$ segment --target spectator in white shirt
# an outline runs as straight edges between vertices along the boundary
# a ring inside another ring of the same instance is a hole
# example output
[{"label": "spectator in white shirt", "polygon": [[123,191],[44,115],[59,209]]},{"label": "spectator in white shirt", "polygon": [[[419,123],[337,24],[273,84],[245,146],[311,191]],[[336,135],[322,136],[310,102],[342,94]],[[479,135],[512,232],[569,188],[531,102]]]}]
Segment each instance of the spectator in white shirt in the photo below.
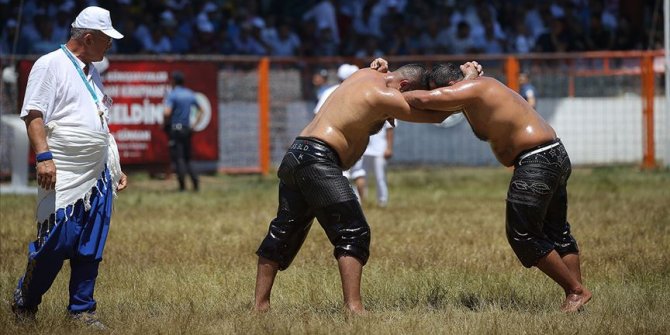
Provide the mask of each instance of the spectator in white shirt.
[{"label": "spectator in white shirt", "polygon": [[303,21],[316,20],[318,30],[326,29],[330,29],[329,33],[331,34],[332,41],[338,46],[340,42],[338,25],[337,22],[335,6],[333,5],[332,0],[322,0],[317,3],[309,10],[303,14]]},{"label": "spectator in white shirt", "polygon": [[531,52],[534,47],[534,40],[523,21],[517,21],[515,24],[515,28],[513,32],[509,41],[509,51],[513,53],[518,53],[522,54]]}]

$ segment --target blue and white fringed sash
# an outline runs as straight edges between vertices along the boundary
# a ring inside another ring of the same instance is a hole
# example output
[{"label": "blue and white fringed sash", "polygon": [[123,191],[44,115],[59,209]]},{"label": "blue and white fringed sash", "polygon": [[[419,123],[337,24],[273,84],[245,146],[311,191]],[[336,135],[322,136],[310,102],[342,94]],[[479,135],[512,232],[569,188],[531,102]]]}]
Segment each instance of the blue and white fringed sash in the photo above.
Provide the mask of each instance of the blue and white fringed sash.
[{"label": "blue and white fringed sash", "polygon": [[111,177],[112,189],[116,190],[121,174],[118,150],[113,136],[108,132],[103,132],[60,124],[54,121],[46,124],[48,146],[53,155],[56,168],[56,183],[55,190],[46,191],[40,187],[38,193],[37,222],[43,222],[59,209],[64,209],[68,206],[73,205],[79,200],[84,200],[84,205],[87,211],[90,207],[89,198],[106,165],[109,169]]}]

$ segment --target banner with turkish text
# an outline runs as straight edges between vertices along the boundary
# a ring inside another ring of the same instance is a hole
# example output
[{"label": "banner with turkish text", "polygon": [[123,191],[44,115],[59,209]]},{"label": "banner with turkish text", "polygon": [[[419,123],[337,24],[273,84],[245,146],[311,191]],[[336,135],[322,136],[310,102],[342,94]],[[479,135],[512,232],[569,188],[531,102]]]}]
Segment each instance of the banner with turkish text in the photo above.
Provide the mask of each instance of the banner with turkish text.
[{"label": "banner with turkish text", "polygon": [[[203,114],[196,125],[195,109],[191,116],[192,142],[192,159],[204,161],[218,161],[218,127],[217,68],[215,63],[179,61],[172,62],[158,61],[121,61],[111,60],[107,70],[101,74],[105,93],[113,102],[110,112],[109,128],[116,140],[122,164],[161,164],[170,162],[167,134],[163,127],[165,106],[164,99],[172,88],[170,80],[173,72],[178,71],[183,74],[184,86],[194,91]],[[28,75],[33,65],[33,61],[22,61],[19,67],[19,84],[21,98],[25,91]]]},{"label": "banner with turkish text", "polygon": [[[110,130],[117,141],[122,163],[131,164],[163,163],[169,161],[168,138],[163,126],[164,100],[171,87],[170,76],[175,71],[182,72],[184,79],[184,85],[194,91],[197,100],[204,113],[198,124],[192,124],[193,135],[192,140],[192,154],[194,160],[207,160],[214,161],[218,159],[217,70],[216,64],[205,62],[153,62],[113,61],[106,72],[102,76],[105,93],[114,100],[110,113]],[[191,123],[195,122],[195,113],[193,113]]]}]

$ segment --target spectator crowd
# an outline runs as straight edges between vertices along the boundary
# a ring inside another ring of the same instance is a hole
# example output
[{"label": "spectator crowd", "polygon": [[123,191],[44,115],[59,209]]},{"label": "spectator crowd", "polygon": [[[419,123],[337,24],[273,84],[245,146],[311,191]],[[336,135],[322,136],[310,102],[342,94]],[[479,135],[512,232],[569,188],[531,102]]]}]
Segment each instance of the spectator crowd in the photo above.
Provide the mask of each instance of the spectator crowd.
[{"label": "spectator crowd", "polygon": [[661,9],[656,0],[337,0],[150,0],[141,1],[121,0],[0,0],[0,54],[42,54],[54,50],[67,40],[72,20],[80,10],[89,5],[100,5],[110,10],[114,24],[127,37],[114,42],[111,52],[119,54],[205,54],[295,56],[341,56],[372,57],[383,55],[413,55],[483,53],[512,53],[647,49],[659,47],[663,42]]}]

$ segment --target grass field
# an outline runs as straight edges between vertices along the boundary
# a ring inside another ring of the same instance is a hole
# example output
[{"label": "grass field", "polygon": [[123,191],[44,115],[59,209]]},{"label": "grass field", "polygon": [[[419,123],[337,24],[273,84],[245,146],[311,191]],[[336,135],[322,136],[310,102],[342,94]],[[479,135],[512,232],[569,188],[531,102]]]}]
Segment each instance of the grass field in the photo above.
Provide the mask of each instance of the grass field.
[{"label": "grass field", "polygon": [[[251,313],[257,257],[253,254],[276,211],[276,177],[240,176],[203,177],[203,190],[198,194],[173,192],[177,182],[151,180],[142,175],[130,175],[130,188],[119,195],[96,289],[99,316],[117,334],[557,334],[670,334],[670,172],[641,172],[633,168],[574,169],[569,185],[569,220],[581,248],[584,283],[595,293],[585,312],[568,316],[557,311],[563,297],[561,289],[536,269],[523,269],[508,245],[504,233],[504,202],[510,170],[471,168],[396,170],[389,171],[390,206],[385,210],[366,203],[365,212],[373,231],[370,263],[364,268],[362,291],[369,316],[348,319],[342,311],[340,280],[330,244],[321,228],[316,224],[292,266],[278,275],[273,294],[273,311],[259,316]],[[0,201],[0,299],[9,300],[16,281],[25,268],[27,244],[34,236],[34,196],[1,196]],[[88,334],[65,319],[69,271],[67,262],[51,290],[45,295],[36,326],[16,326],[7,304],[0,304],[0,334]]]}]

